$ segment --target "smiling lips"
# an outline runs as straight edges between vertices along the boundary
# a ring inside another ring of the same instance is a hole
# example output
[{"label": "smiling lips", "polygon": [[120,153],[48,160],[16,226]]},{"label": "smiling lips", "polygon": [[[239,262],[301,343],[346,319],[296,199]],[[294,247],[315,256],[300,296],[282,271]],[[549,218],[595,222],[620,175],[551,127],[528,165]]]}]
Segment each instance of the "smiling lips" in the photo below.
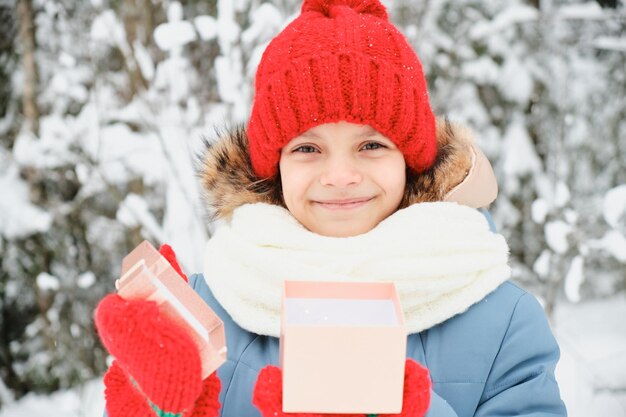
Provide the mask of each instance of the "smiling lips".
[{"label": "smiling lips", "polygon": [[363,198],[359,198],[336,200],[325,200],[315,201],[316,204],[324,208],[331,210],[349,210],[361,207],[373,199],[373,197],[367,197]]}]

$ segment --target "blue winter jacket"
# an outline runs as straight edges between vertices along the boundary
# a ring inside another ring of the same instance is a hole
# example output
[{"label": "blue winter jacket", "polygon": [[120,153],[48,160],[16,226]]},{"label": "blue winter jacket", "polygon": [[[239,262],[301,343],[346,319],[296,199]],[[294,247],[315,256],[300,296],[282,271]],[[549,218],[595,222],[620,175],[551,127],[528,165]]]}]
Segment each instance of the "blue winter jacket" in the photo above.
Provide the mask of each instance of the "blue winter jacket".
[{"label": "blue winter jacket", "polygon": [[[547,322],[544,312],[534,297],[510,282],[505,282],[499,288],[465,312],[421,333],[408,335],[407,356],[426,366],[430,372],[434,390],[428,417],[442,417],[567,416],[554,376],[554,369],[559,357],[559,349]],[[190,276],[190,284],[224,322],[228,349],[228,361],[217,371],[222,383],[220,398],[222,417],[261,417],[251,401],[253,389],[259,372],[265,365],[279,365],[279,338],[258,335],[247,331],[238,326],[216,300],[201,275]]]}]

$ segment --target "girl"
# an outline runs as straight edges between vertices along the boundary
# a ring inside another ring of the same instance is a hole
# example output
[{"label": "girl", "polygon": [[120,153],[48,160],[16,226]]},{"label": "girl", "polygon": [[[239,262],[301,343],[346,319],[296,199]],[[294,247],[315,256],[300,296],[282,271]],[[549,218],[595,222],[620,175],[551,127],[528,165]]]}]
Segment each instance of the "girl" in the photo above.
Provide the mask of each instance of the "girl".
[{"label": "girl", "polygon": [[[432,417],[509,416],[566,416],[553,372],[560,353],[540,306],[534,298],[508,280],[507,245],[490,227],[487,213],[475,209],[489,204],[494,198],[492,171],[464,128],[434,119],[420,62],[406,40],[389,21],[385,8],[376,0],[305,0],[300,15],[268,45],[256,73],[256,93],[248,127],[225,135],[207,150],[200,173],[209,201],[221,225],[206,247],[204,274],[190,276],[189,283],[225,323],[229,360],[212,376],[201,382],[198,355],[189,337],[159,313],[155,305],[145,301],[126,302],[114,294],[103,299],[96,313],[96,324],[105,345],[116,359],[105,378],[108,416],[198,416],[253,417],[263,415],[283,415],[279,406],[272,409],[254,389],[263,367],[278,364],[281,284],[284,279],[331,281],[394,281],[399,292],[408,328],[407,356],[428,368],[432,389],[424,408]],[[402,416],[423,415],[405,406]]]}]

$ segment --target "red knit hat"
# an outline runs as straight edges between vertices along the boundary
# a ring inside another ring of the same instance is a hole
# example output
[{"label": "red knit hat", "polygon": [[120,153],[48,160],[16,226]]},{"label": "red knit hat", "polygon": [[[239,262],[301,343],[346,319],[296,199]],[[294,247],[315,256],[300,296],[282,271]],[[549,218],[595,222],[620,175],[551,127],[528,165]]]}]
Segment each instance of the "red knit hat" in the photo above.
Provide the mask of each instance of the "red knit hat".
[{"label": "red knit hat", "polygon": [[393,141],[403,153],[407,165],[416,172],[427,170],[434,161],[437,152],[435,122],[428,98],[426,83],[419,59],[405,38],[389,21],[385,7],[377,0],[305,0],[300,15],[270,42],[263,55],[256,74],[256,92],[247,132],[249,137],[251,162],[258,177],[267,178],[276,174],[281,148],[292,139],[311,128],[321,124],[342,121],[369,125]]}]

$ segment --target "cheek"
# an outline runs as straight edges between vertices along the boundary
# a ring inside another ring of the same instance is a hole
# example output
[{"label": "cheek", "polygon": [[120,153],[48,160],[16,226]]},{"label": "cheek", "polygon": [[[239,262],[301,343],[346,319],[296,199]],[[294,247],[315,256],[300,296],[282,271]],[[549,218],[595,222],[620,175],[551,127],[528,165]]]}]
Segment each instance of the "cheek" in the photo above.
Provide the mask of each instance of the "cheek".
[{"label": "cheek", "polygon": [[297,188],[294,183],[292,179],[287,180],[283,179],[282,182],[282,188],[283,198],[288,209],[291,209],[293,202],[297,200]]},{"label": "cheek", "polygon": [[388,195],[394,200],[398,200],[398,205],[404,195],[406,183],[406,166],[403,158],[398,161],[396,161],[388,166],[383,172],[381,180],[386,186]]},{"label": "cheek", "polygon": [[400,178],[396,178],[393,183],[394,195],[394,199],[398,206],[399,205],[403,198],[405,193],[406,185],[406,176],[404,171],[403,170],[401,180]]},{"label": "cheek", "polygon": [[299,170],[295,169],[291,164],[281,162],[279,166],[281,177],[281,182],[283,197],[288,209],[292,210],[293,206],[297,204],[298,201],[302,200],[304,191],[304,186]]}]

